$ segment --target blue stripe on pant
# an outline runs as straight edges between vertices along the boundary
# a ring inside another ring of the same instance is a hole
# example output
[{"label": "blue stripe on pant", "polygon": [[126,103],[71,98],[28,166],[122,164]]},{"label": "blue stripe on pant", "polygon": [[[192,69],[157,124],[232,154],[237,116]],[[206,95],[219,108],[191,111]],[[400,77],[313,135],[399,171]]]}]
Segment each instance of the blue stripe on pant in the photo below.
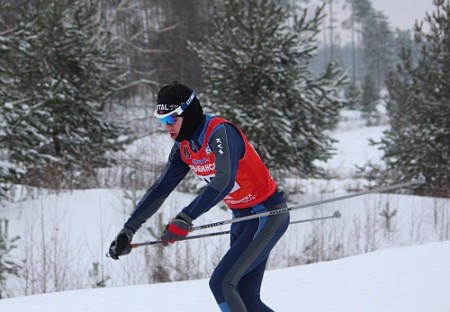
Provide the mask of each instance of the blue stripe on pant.
[{"label": "blue stripe on pant", "polygon": [[[230,248],[221,260],[211,276],[210,283],[210,287],[217,302],[222,312],[264,312],[273,311],[262,302],[260,298],[260,291],[266,265],[270,252],[284,233],[289,225],[289,212],[286,213],[244,221],[232,224],[230,236],[231,242]],[[260,212],[267,209],[263,206],[259,205],[252,208],[234,211],[234,216],[239,217]],[[283,203],[282,205],[278,205],[273,209],[283,208],[287,206]]]}]

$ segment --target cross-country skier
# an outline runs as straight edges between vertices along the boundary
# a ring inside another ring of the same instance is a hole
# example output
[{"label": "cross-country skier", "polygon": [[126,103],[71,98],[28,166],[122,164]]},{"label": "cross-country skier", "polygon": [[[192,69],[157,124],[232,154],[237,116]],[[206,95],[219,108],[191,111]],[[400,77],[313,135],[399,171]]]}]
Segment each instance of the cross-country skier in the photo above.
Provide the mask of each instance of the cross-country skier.
[{"label": "cross-country skier", "polygon": [[[184,85],[175,82],[160,89],[154,116],[162,122],[174,143],[164,170],[140,201],[122,229],[111,244],[109,251],[111,258],[116,259],[130,252],[132,237],[136,232],[160,207],[164,201],[191,169],[201,178],[208,182],[207,187],[173,219],[168,224],[162,235],[162,241],[164,246],[186,238],[195,219],[223,200],[231,210],[235,217],[241,217],[270,210],[287,207],[286,199],[260,158],[243,133],[237,126],[222,118],[203,114],[203,110],[194,91]],[[210,287],[221,311],[241,312],[246,311],[273,311],[260,300],[260,290],[269,254],[289,225],[289,212],[267,216],[231,224],[230,248],[219,262],[210,279]]]}]

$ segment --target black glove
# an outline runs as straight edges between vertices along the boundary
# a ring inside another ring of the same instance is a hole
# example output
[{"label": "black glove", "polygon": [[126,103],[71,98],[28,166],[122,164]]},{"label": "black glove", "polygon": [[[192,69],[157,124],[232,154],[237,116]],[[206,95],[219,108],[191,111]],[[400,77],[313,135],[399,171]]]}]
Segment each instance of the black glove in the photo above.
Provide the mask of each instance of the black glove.
[{"label": "black glove", "polygon": [[192,221],[190,217],[183,213],[179,213],[167,226],[161,238],[163,246],[167,246],[169,243],[173,243],[176,241],[185,239],[186,235],[191,231],[192,225]]},{"label": "black glove", "polygon": [[129,229],[125,228],[119,232],[119,233],[111,244],[109,250],[109,254],[112,259],[117,260],[119,259],[119,256],[128,255],[131,251],[131,246],[130,244],[132,240],[133,236],[133,231]]}]

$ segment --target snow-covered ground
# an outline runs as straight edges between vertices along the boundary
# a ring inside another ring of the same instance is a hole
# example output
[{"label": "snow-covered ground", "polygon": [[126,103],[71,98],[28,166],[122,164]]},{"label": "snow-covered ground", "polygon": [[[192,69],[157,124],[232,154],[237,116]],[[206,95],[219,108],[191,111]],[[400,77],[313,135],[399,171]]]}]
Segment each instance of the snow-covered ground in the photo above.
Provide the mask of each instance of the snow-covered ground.
[{"label": "snow-covered ground", "polygon": [[[450,312],[450,271],[448,267],[450,260],[450,242],[438,242],[424,245],[382,250],[333,261],[268,271],[263,285],[262,296],[269,305],[277,312],[305,311],[318,312]],[[209,293],[208,280],[202,280],[100,289],[71,291],[0,300],[0,311],[23,312],[37,311],[48,312],[88,312],[93,311],[124,312],[156,311],[160,312],[187,311],[218,311],[213,298]]]},{"label": "snow-covered ground", "polygon": [[[23,280],[10,280],[3,294],[15,298],[0,300],[0,311],[75,311],[79,312],[96,311],[218,311],[209,289],[207,278],[228,244],[228,236],[222,236],[177,243],[169,248],[148,247],[136,249],[128,256],[117,262],[105,257],[109,244],[129,214],[134,202],[143,194],[114,189],[100,189],[36,195],[33,199],[9,204],[0,210],[0,219],[9,219],[9,237],[20,236],[19,247],[13,254],[26,262]],[[276,311],[359,311],[376,312],[450,311],[450,271],[448,265],[450,258],[450,200],[391,194],[372,194],[352,199],[292,212],[292,220],[329,215],[339,209],[343,218],[311,223],[292,225],[272,254],[261,297]],[[341,125],[334,135],[338,140],[336,156],[324,166],[338,178],[330,181],[300,179],[293,181],[305,195],[290,195],[291,205],[313,202],[328,197],[339,196],[350,190],[362,189],[364,181],[355,177],[355,165],[361,166],[368,162],[380,163],[380,152],[367,143],[368,138],[378,139],[386,126],[365,127],[355,112],[343,112]],[[162,214],[146,222],[155,232],[192,199],[193,195],[176,192],[168,199],[161,210]],[[182,279],[188,269],[198,280],[191,281],[151,284],[153,269],[156,264],[179,269],[169,273],[170,280]],[[196,220],[197,225],[230,218],[229,212],[216,208]],[[135,236],[134,242],[155,240],[145,228]],[[106,280],[106,288],[70,290],[91,287],[102,279]],[[313,260],[320,262],[300,266]],[[385,215],[393,215],[389,222]]]}]

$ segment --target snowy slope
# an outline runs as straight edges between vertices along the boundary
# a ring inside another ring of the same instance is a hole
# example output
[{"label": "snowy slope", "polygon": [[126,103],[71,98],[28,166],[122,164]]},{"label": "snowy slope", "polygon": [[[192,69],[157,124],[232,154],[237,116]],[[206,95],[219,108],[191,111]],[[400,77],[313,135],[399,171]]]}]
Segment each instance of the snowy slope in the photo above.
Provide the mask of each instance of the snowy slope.
[{"label": "snowy slope", "polygon": [[[277,312],[305,311],[318,312],[450,312],[450,271],[448,267],[450,260],[450,241],[417,246],[383,250],[338,260],[290,268],[268,271],[265,279],[262,297]],[[27,312],[31,311],[50,312],[89,312],[93,311],[126,312],[156,311],[160,312],[187,311],[218,311],[208,287],[208,280],[192,281],[101,289],[72,291],[0,300],[0,311]]]}]

